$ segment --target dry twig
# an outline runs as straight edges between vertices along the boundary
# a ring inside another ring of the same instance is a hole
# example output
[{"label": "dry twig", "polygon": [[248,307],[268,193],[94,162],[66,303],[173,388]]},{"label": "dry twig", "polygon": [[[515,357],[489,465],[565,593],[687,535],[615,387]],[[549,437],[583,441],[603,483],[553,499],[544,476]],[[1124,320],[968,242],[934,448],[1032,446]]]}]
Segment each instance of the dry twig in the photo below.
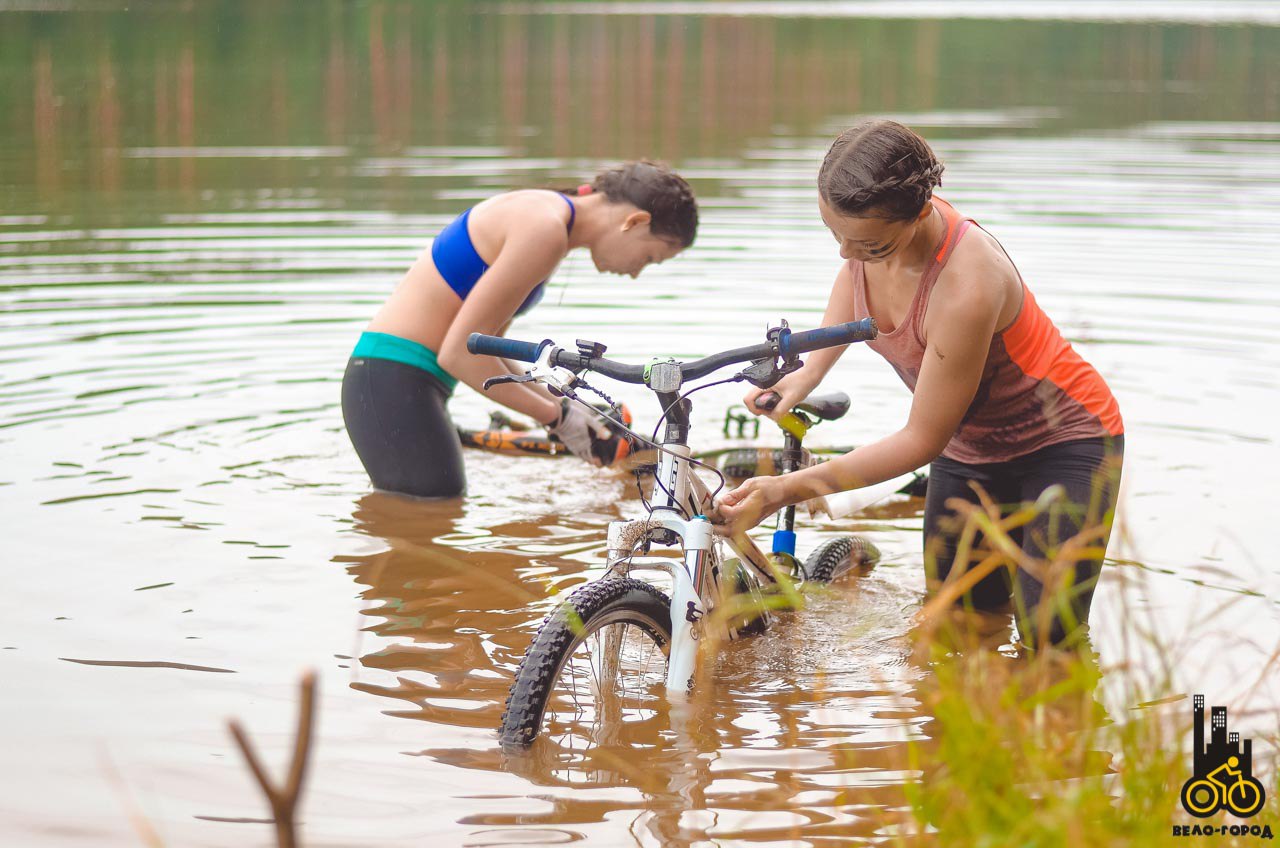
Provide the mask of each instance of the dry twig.
[{"label": "dry twig", "polygon": [[277,787],[268,776],[242,726],[235,720],[229,721],[229,728],[248,765],[269,803],[276,829],[277,842],[280,848],[296,848],[297,843],[295,831],[294,816],[301,791],[312,740],[314,724],[316,673],[309,670],[303,673],[301,681],[301,701],[293,755],[286,780],[282,787]]}]

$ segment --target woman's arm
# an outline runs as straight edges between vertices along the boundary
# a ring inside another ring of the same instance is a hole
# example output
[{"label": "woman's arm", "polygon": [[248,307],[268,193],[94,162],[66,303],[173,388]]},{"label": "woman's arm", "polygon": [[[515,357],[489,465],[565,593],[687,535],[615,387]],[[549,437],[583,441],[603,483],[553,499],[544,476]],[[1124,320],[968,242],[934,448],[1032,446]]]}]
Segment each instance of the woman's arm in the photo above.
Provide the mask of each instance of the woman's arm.
[{"label": "woman's arm", "polygon": [[[748,410],[756,414],[763,414],[778,420],[812,392],[848,347],[842,347],[822,349],[809,354],[802,368],[785,377],[769,389],[754,388],[745,395],[743,401]],[[856,320],[852,273],[848,262],[842,265],[833,283],[825,313],[820,326],[825,327]],[[769,392],[777,393],[782,399],[771,411],[759,410],[754,403],[759,396]]]},{"label": "woman's arm", "polygon": [[1004,301],[1003,285],[995,280],[981,281],[955,280],[953,285],[935,287],[926,319],[926,349],[908,421],[900,431],[821,465],[777,477],[754,478],[723,497],[720,515],[736,530],[746,530],[779,508],[828,494],[878,483],[919,468],[938,456],[957,430],[976,393]]},{"label": "woman's arm", "polygon": [[982,375],[1001,305],[996,287],[976,286],[956,297],[954,292],[935,292],[935,314],[947,316],[926,329],[928,340],[907,423],[900,431],[814,468],[787,476],[792,502],[881,482],[923,466],[940,454],[957,430],[974,397]]},{"label": "woman's arm", "polygon": [[568,239],[563,222],[549,217],[524,224],[508,235],[495,262],[481,277],[463,302],[441,344],[437,359],[443,369],[463,382],[508,407],[545,424],[554,422],[560,414],[560,405],[546,393],[527,385],[505,384],[483,392],[483,383],[487,378],[513,373],[506,363],[495,357],[472,355],[466,349],[467,338],[474,332],[498,336],[536,283],[547,278],[567,253]]}]

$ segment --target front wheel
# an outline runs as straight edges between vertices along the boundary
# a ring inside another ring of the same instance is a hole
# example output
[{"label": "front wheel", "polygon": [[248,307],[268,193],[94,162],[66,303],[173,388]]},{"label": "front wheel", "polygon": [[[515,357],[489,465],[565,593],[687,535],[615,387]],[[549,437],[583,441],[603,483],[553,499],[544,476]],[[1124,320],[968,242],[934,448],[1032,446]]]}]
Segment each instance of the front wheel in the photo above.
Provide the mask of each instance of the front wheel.
[{"label": "front wheel", "polygon": [[651,719],[664,695],[671,630],[669,597],[651,585],[632,578],[605,579],[579,587],[546,618],[522,660],[509,695],[500,735],[502,747],[510,752],[527,748],[539,734],[571,740],[585,736],[589,745],[627,723]]},{"label": "front wheel", "polygon": [[1231,812],[1242,818],[1252,816],[1260,810],[1265,800],[1265,793],[1260,782],[1253,778],[1239,780],[1227,790],[1226,797],[1227,805]]},{"label": "front wheel", "polygon": [[870,542],[858,536],[845,536],[826,541],[813,551],[803,564],[804,577],[808,581],[828,583],[853,570],[873,566],[881,557],[880,551]]}]

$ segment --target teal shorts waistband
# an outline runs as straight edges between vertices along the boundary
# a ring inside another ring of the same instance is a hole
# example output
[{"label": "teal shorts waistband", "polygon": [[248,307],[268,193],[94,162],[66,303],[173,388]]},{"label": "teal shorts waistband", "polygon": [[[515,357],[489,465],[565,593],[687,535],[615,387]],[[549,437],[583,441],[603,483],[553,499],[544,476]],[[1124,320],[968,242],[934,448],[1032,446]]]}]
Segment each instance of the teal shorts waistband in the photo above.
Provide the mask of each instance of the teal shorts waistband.
[{"label": "teal shorts waistband", "polygon": [[390,360],[416,367],[429,373],[443,384],[451,395],[459,381],[440,367],[435,353],[420,343],[393,335],[375,332],[363,332],[352,353],[352,358],[368,358]]}]

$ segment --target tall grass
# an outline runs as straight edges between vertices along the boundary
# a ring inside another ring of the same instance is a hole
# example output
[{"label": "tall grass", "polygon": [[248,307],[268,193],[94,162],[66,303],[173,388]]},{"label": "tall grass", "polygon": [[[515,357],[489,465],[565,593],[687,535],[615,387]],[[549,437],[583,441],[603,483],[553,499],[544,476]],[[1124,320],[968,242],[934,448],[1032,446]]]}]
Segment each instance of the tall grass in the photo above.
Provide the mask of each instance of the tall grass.
[{"label": "tall grass", "polygon": [[[1087,640],[1070,649],[1011,652],[984,648],[975,616],[955,614],[956,586],[972,585],[974,572],[1031,567],[1047,577],[1064,574],[1100,538],[1099,527],[1088,527],[1056,550],[1051,560],[1028,563],[1009,535],[1010,523],[989,505],[967,511],[962,539],[972,540],[978,530],[987,539],[983,551],[968,556],[976,571],[957,575],[924,606],[915,636],[918,658],[930,673],[920,688],[927,739],[907,745],[908,766],[919,778],[906,786],[911,828],[895,828],[900,845],[1055,847],[1077,846],[1262,845],[1270,841],[1255,831],[1280,832],[1280,787],[1276,787],[1275,745],[1254,744],[1254,776],[1262,780],[1268,797],[1262,810],[1245,820],[1220,812],[1206,819],[1193,818],[1180,807],[1179,792],[1192,773],[1190,750],[1192,711],[1190,693],[1174,692],[1171,674],[1151,673],[1126,657],[1104,670]],[[1124,610],[1127,639],[1152,639],[1137,623],[1136,611]],[[1127,707],[1109,716],[1098,694],[1105,675],[1106,689]],[[1019,520],[1028,520],[1027,511],[1047,509],[1051,498],[1021,511]],[[1275,675],[1280,669],[1274,658],[1258,675]],[[1174,828],[1196,826],[1203,832],[1175,835]]]}]

